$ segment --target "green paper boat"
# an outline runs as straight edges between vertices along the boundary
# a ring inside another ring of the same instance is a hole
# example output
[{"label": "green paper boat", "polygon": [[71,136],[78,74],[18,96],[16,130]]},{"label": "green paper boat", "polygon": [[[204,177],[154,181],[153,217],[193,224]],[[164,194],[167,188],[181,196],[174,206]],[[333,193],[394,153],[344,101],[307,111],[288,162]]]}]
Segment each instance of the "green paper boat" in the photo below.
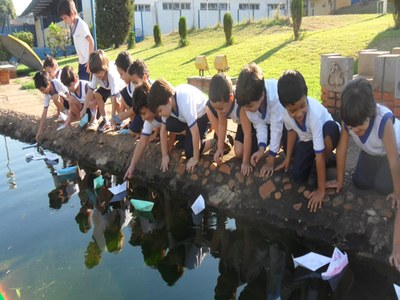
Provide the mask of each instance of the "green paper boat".
[{"label": "green paper boat", "polygon": [[147,201],[135,199],[131,199],[130,201],[136,210],[146,212],[150,212],[152,209],[154,205],[154,202]]}]

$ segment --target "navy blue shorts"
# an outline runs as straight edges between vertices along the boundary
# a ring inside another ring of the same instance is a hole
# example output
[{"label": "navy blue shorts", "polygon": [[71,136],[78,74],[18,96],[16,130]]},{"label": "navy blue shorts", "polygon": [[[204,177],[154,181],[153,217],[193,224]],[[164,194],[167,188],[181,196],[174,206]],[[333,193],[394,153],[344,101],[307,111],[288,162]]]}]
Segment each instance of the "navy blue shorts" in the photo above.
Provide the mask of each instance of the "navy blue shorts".
[{"label": "navy blue shorts", "polygon": [[[294,147],[294,160],[292,168],[293,179],[294,179],[296,183],[301,184],[307,181],[315,162],[315,153],[313,147],[313,141],[302,142],[297,140]],[[324,139],[329,136],[332,141],[333,149],[335,149],[338,143],[340,135],[339,125],[334,121],[327,121],[323,126],[323,135]]]},{"label": "navy blue shorts", "polygon": [[352,178],[355,186],[361,189],[373,189],[377,191],[382,194],[388,194],[393,192],[393,182],[389,164],[387,156],[374,156],[367,153],[361,150],[358,160],[356,168]]},{"label": "navy blue shorts", "polygon": [[[251,123],[252,137],[251,154],[255,153],[259,149],[258,144],[256,133],[256,131],[252,124]],[[242,143],[243,145],[244,141],[244,136],[243,129],[241,124],[238,124],[235,137],[235,140]]]},{"label": "navy blue shorts", "polygon": [[131,108],[132,106],[132,98],[129,94],[127,90],[127,87],[123,88],[120,92],[120,93],[122,97],[122,98],[127,105],[127,106]]},{"label": "navy blue shorts", "polygon": [[144,122],[141,116],[142,115],[136,114],[132,121],[131,119],[129,130],[130,129],[132,132],[140,134],[141,133],[143,126]]},{"label": "navy blue shorts", "polygon": [[104,102],[104,104],[111,95],[111,90],[106,89],[102,87],[100,87],[96,89],[95,92],[99,93],[102,97]]},{"label": "navy blue shorts", "polygon": [[79,64],[78,71],[78,76],[80,80],[85,80],[89,81],[90,74],[86,72],[86,64]]},{"label": "navy blue shorts", "polygon": [[[193,157],[193,144],[191,132],[189,127],[187,123],[182,122],[176,118],[171,116],[167,119],[166,124],[167,131],[175,133],[180,133],[185,130],[185,155],[187,159]],[[200,155],[204,148],[205,144],[204,140],[206,135],[206,133],[209,127],[209,121],[206,113],[201,118],[197,119],[197,124],[199,132],[201,142]]]}]

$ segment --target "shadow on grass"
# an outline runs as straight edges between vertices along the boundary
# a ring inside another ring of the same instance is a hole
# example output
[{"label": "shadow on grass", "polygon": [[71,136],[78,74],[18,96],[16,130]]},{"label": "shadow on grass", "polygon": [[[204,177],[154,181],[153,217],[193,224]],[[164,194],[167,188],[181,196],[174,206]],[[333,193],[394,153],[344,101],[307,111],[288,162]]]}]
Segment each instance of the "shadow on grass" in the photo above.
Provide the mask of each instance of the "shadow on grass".
[{"label": "shadow on grass", "polygon": [[257,64],[258,64],[264,61],[277,52],[288,45],[293,41],[293,39],[289,39],[276,47],[271,49],[262,55],[258,57],[253,61]]},{"label": "shadow on grass", "polygon": [[375,48],[379,50],[380,51],[391,51],[394,47],[398,47],[399,45],[400,34],[400,30],[396,30],[393,26],[379,33],[371,40],[367,46],[367,50],[369,48]]},{"label": "shadow on grass", "polygon": [[195,57],[191,59],[180,64],[180,66],[183,66],[187,64],[192,63],[194,62],[197,56],[202,55],[207,56],[215,53],[222,49],[228,47],[224,44],[218,47],[207,51],[199,54]]},{"label": "shadow on grass", "polygon": [[164,54],[168,54],[167,53],[175,51],[178,48],[174,48],[167,50],[163,52],[160,52],[154,55],[144,59],[144,60],[148,61],[157,57]]}]

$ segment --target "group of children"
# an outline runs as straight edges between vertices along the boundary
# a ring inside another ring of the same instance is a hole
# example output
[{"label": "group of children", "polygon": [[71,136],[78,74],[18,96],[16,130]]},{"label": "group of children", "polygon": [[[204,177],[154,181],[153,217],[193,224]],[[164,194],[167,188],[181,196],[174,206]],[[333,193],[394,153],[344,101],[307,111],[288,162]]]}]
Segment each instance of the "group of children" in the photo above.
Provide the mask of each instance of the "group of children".
[{"label": "group of children", "polygon": [[[339,193],[343,185],[346,155],[350,135],[362,151],[353,177],[354,184],[360,188],[373,188],[388,195],[387,199],[392,201],[393,207],[400,208],[400,122],[389,109],[375,102],[371,86],[365,78],[358,78],[348,83],[342,93],[341,114],[341,124],[337,123],[322,104],[309,96],[305,80],[300,72],[292,70],[285,71],[279,80],[265,79],[259,66],[254,63],[245,66],[239,74],[236,89],[226,74],[217,74],[211,79],[208,98],[198,89],[186,83],[174,87],[163,79],[151,81],[145,61],[132,59],[128,52],[118,54],[115,64],[111,64],[102,50],[93,51],[90,33],[83,29],[76,33],[84,23],[78,16],[72,0],[62,0],[59,5],[59,13],[63,20],[72,26],[75,46],[79,45],[74,38],[85,39],[87,44],[82,50],[77,49],[80,65],[78,74],[68,65],[60,71],[55,69],[57,65],[45,62],[45,71],[39,72],[34,77],[36,87],[45,95],[45,104],[36,139],[40,141],[50,100],[54,101],[60,114],[65,109],[69,110],[66,126],[88,114],[88,129],[102,131],[129,126],[131,134],[140,136],[124,178],[131,178],[147,144],[159,135],[162,155],[160,170],[168,171],[169,153],[177,138],[184,148],[187,161],[186,170],[193,171],[199,161],[201,155],[214,147],[215,139],[205,140],[209,126],[214,129],[217,144],[213,159],[220,164],[224,155],[228,118],[238,124],[233,148],[236,157],[241,160],[241,173],[247,176],[263,161],[259,174],[263,177],[271,177],[275,171],[291,169],[294,181],[299,184],[305,183],[315,168],[317,177],[317,188],[309,195],[308,208],[315,213],[322,205],[326,188],[336,188]],[[391,262],[400,270],[400,220],[396,217]],[[337,162],[337,180],[326,182],[326,163],[336,148]],[[277,166],[275,160],[282,145],[285,153],[285,159]],[[112,100],[112,119],[108,116],[105,105],[108,98]],[[91,72],[92,79],[88,82],[80,75],[85,72]],[[97,121],[101,116],[102,121],[98,126]],[[69,9],[62,8],[68,4]]]}]

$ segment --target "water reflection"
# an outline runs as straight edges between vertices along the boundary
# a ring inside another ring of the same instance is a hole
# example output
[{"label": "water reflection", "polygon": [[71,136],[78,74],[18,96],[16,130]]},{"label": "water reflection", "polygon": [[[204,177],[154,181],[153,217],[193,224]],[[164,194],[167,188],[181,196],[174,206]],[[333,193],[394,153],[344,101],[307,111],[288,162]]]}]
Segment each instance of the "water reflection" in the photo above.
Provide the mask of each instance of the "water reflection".
[{"label": "water reflection", "polygon": [[7,179],[8,177],[9,189],[15,189],[17,188],[16,177],[15,179],[15,174],[12,170],[10,166],[11,162],[9,152],[7,140],[7,139],[4,135],[4,142],[6,154],[7,160],[7,167],[8,171],[6,175]]},{"label": "water reflection", "polygon": [[[131,183],[126,197],[117,200],[108,190],[109,186],[122,182],[113,175],[83,166],[79,166],[73,160],[60,160],[58,165],[46,162],[46,173],[30,187],[36,192],[42,188],[41,184],[48,178],[48,182],[40,200],[33,205],[28,201],[18,201],[10,196],[8,204],[15,204],[8,211],[5,199],[1,211],[7,210],[3,224],[2,238],[6,240],[6,248],[0,248],[0,273],[3,285],[9,287],[7,292],[16,294],[12,289],[21,287],[26,299],[38,299],[43,296],[34,293],[46,286],[47,299],[78,299],[81,294],[86,298],[109,299],[117,292],[117,299],[132,299],[135,292],[142,299],[186,299],[191,297],[198,299],[395,299],[392,283],[398,279],[382,267],[377,271],[376,265],[371,267],[350,257],[350,266],[334,281],[323,281],[320,277],[321,270],[314,273],[301,268],[293,268],[292,255],[296,257],[313,250],[329,257],[333,250],[329,247],[316,247],[315,243],[301,239],[291,232],[284,232],[257,224],[252,224],[250,220],[230,219],[222,214],[207,210],[201,215],[193,216],[188,198],[194,200],[197,196],[180,198],[159,186],[142,186]],[[151,213],[138,213],[129,202],[131,198],[153,201],[155,205]],[[73,176],[58,176],[60,170],[76,165],[76,171]],[[3,263],[15,258],[16,253],[24,258],[20,263],[1,268]],[[23,184],[23,167],[17,168],[16,160],[12,160],[19,176],[19,186]],[[18,216],[26,212],[30,213],[23,218],[30,218],[25,224]],[[6,226],[16,219],[20,220],[11,229]],[[57,200],[46,199],[48,194],[55,194]],[[34,269],[36,281],[29,275]],[[44,167],[43,162],[36,162],[37,166]],[[48,209],[33,209],[41,205]],[[65,226],[70,219],[72,227]],[[20,222],[20,230],[15,230]]]}]

